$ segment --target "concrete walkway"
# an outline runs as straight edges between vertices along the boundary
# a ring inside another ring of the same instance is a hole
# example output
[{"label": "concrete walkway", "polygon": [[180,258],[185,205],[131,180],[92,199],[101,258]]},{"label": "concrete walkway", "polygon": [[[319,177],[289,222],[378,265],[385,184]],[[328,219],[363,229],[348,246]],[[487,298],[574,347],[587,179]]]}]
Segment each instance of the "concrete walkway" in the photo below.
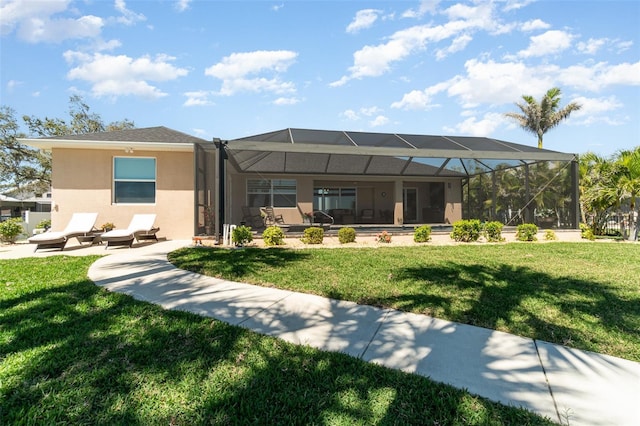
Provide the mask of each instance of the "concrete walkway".
[{"label": "concrete walkway", "polygon": [[502,403],[526,408],[562,424],[581,425],[640,425],[640,363],[520,337],[501,332],[388,309],[382,309],[310,295],[211,278],[177,269],[167,262],[167,253],[191,242],[185,241],[169,241],[133,249],[114,249],[90,267],[89,276],[97,285],[172,309],[187,311],[210,317],[295,343],[308,345],[324,350],[341,352],[388,367],[426,376]]}]

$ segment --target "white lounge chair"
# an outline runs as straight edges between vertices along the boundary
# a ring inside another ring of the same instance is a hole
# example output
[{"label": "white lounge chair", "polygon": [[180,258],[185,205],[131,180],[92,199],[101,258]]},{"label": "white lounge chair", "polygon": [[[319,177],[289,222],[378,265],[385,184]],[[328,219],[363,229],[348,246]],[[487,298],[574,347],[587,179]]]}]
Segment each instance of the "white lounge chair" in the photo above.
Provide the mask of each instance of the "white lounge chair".
[{"label": "white lounge chair", "polygon": [[126,229],[116,229],[105,233],[101,235],[101,241],[106,242],[105,251],[108,247],[119,246],[132,246],[134,239],[138,241],[143,240],[153,240],[158,241],[156,235],[159,230],[154,224],[156,218],[156,214],[135,214],[132,219],[129,225]]},{"label": "white lounge chair", "polygon": [[[88,237],[93,236],[93,232],[96,231],[94,227],[99,213],[74,213],[71,218],[65,229],[61,231],[50,231],[35,235],[27,240],[28,242],[36,245],[34,252],[40,249],[58,248],[62,251],[69,239],[76,237],[81,244],[81,237]],[[93,241],[92,237],[89,241]]]}]

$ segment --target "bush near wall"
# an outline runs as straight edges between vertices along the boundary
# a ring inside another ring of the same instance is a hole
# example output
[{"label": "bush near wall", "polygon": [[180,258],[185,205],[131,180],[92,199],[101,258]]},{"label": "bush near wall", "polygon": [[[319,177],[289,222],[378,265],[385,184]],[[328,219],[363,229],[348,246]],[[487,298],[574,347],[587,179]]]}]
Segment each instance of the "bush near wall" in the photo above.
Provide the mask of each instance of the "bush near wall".
[{"label": "bush near wall", "polygon": [[421,243],[427,242],[431,240],[431,234],[432,230],[431,226],[427,225],[423,225],[421,226],[416,228],[414,232],[414,242]]},{"label": "bush near wall", "polygon": [[521,224],[517,226],[516,239],[519,241],[534,241],[538,240],[536,236],[538,231],[538,227],[534,224],[524,223],[526,224]]},{"label": "bush near wall", "polygon": [[274,246],[283,245],[285,236],[281,228],[277,226],[271,226],[266,228],[263,232],[262,237],[263,241],[266,246]]},{"label": "bush near wall", "polygon": [[476,219],[470,219],[466,220],[460,220],[453,223],[453,230],[450,235],[451,238],[457,242],[476,242],[480,237],[483,229],[480,220]]},{"label": "bush near wall", "polygon": [[304,235],[301,239],[302,242],[306,244],[323,244],[324,232],[323,228],[317,227],[309,227],[304,230]]},{"label": "bush near wall", "polygon": [[233,228],[232,235],[232,242],[237,246],[243,246],[253,241],[253,236],[251,230],[251,228],[243,225]]},{"label": "bush near wall", "polygon": [[356,232],[354,228],[348,227],[343,227],[345,228],[341,228],[338,232],[338,239],[341,244],[343,244],[355,242],[356,238]]},{"label": "bush near wall", "polygon": [[493,222],[488,222],[484,224],[483,231],[484,236],[488,242],[500,242],[505,240],[502,236],[503,223],[496,221],[491,221]]}]

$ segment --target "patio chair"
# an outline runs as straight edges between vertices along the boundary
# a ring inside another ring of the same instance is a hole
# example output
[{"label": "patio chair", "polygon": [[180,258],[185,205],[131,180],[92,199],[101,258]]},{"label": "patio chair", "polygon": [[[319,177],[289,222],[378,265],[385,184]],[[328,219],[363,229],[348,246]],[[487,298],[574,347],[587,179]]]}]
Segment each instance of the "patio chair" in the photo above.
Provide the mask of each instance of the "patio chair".
[{"label": "patio chair", "polygon": [[[88,237],[95,237],[94,232],[98,230],[94,228],[99,213],[74,213],[64,230],[60,231],[50,231],[35,235],[29,238],[28,242],[32,244],[36,244],[35,252],[39,249],[57,249],[63,251],[69,239],[76,237],[81,245],[84,240],[93,243],[94,238],[85,238]],[[85,237],[82,241],[80,237]]]},{"label": "patio chair", "polygon": [[156,234],[160,228],[153,226],[156,218],[156,214],[135,214],[132,219],[129,225],[126,229],[117,229],[106,232],[101,235],[101,241],[106,242],[105,251],[108,247],[119,246],[127,246],[131,248],[135,239],[136,241],[145,240],[153,240],[158,241]]},{"label": "patio chair", "polygon": [[249,226],[255,228],[263,226],[263,218],[258,209],[252,207],[244,206],[242,208],[243,217],[242,218],[242,222],[244,222]]},{"label": "patio chair", "polygon": [[282,214],[276,215],[272,206],[264,207],[260,209],[263,214],[264,225],[267,226],[276,225],[280,225],[285,223]]}]

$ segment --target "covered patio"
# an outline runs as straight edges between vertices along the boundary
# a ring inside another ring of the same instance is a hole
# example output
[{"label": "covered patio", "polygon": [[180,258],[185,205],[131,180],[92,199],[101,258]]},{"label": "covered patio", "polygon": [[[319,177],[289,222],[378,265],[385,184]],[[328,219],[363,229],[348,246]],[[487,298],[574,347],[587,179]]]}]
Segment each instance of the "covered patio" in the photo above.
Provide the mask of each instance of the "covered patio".
[{"label": "covered patio", "polygon": [[378,133],[299,129],[292,128],[226,141],[214,140],[214,144],[202,144],[196,148],[196,200],[200,226],[208,222],[219,230],[222,223],[243,223],[243,210],[272,206],[284,223],[297,224],[307,221],[310,213],[314,222],[330,221],[338,225],[389,225],[450,224],[463,217],[502,221],[506,224],[533,223],[542,218],[542,212],[554,211],[555,227],[578,228],[578,172],[576,155],[552,151],[489,138]]}]

